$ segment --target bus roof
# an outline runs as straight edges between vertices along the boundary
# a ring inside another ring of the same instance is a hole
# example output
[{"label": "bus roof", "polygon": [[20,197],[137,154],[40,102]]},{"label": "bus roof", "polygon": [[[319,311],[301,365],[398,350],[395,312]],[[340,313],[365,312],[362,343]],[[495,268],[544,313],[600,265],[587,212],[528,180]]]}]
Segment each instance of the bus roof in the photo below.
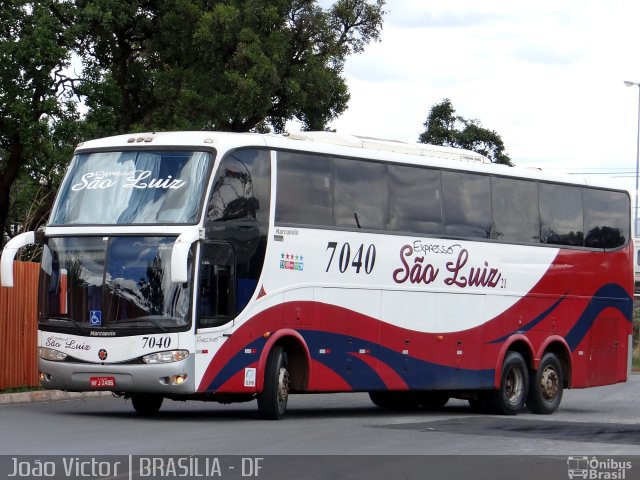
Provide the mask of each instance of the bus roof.
[{"label": "bus roof", "polygon": [[[625,190],[605,179],[589,180],[582,176],[550,173],[538,168],[513,167],[491,163],[489,159],[473,151],[456,148],[351,135],[323,131],[286,133],[281,135],[271,134],[217,132],[210,131],[184,131],[180,132],[155,132],[127,134],[86,141],[79,144],[76,149],[77,154],[84,151],[137,147],[198,147],[213,148],[223,151],[230,149],[251,146],[267,147],[364,158],[410,164],[422,165],[483,173],[488,173],[533,180],[545,180],[569,184],[594,186],[619,190]],[[356,154],[353,149],[359,150]]]},{"label": "bus roof", "polygon": [[[242,133],[208,132],[168,132],[122,135],[93,140],[81,143],[77,148],[80,150],[140,144],[149,144],[167,146],[191,146],[199,144],[207,144],[212,145],[220,143],[224,139],[230,139],[237,144],[253,144],[258,143],[270,146],[275,146],[279,139],[292,140],[300,142],[311,142],[317,145],[329,145],[339,147],[347,147],[437,158],[445,158],[491,164],[489,159],[473,151],[448,147],[375,138],[341,134],[323,131],[286,133],[282,135]],[[310,146],[306,145],[305,150]]]}]

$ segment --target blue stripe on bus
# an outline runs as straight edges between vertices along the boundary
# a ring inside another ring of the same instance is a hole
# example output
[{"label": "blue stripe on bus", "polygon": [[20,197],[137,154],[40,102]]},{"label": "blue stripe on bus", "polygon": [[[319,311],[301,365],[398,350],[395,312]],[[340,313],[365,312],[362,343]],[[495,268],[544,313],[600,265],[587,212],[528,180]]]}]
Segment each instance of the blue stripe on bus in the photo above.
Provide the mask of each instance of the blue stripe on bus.
[{"label": "blue stripe on bus", "polygon": [[[486,388],[493,385],[494,369],[474,370],[446,366],[418,359],[375,343],[347,335],[311,330],[299,330],[307,343],[312,359],[324,365],[333,371],[355,391],[386,390],[386,384],[372,366],[358,357],[360,349],[368,350],[367,355],[386,365],[404,381],[410,389],[459,389]],[[265,339],[259,338],[244,347],[231,359],[212,381],[207,390],[215,391],[236,374],[257,360],[265,344]],[[255,349],[257,353],[249,355],[244,353],[244,349]],[[320,354],[322,348],[330,349],[330,353]]]},{"label": "blue stripe on bus", "polygon": [[[632,303],[631,299],[623,287],[618,284],[612,284],[603,285],[594,295],[580,317],[565,337],[570,350],[574,351],[587,334],[594,321],[603,310],[607,308],[614,308],[618,310],[623,314],[627,321],[632,322]],[[512,335],[516,333],[520,333],[528,331],[543,320],[569,295],[565,294],[550,307],[526,325],[512,332],[497,339],[490,341],[491,344],[503,342]]]},{"label": "blue stripe on bus", "polygon": [[[260,337],[248,344],[231,358],[211,382],[206,390],[210,391],[214,391],[218,389],[232,377],[239,372],[253,363],[257,362],[264,347],[266,342],[264,338]],[[245,353],[245,349],[255,350],[255,353],[249,354]],[[223,361],[225,359],[219,359]]]},{"label": "blue stripe on bus", "polygon": [[[358,357],[358,350],[363,349],[368,350],[367,354],[386,365],[392,370],[412,389],[457,389],[490,387],[493,383],[494,369],[479,370],[463,369],[441,365],[418,359],[375,343],[348,335],[312,330],[300,330],[308,345],[312,359],[331,369],[356,391],[386,389],[385,383],[371,366]],[[578,320],[565,337],[569,348],[573,352],[583,340],[601,312],[608,308],[614,308],[621,312],[627,321],[632,322],[633,307],[631,299],[623,287],[617,284],[607,284],[600,288],[594,295]],[[266,342],[264,338],[258,338],[235,354],[209,385],[208,391],[215,391],[236,374],[251,364],[256,362]],[[546,310],[526,325],[514,332],[489,342],[491,344],[502,342],[514,333],[528,331],[547,317],[568,295],[564,295]],[[332,352],[328,354],[319,354],[320,348],[328,348]],[[244,349],[254,349],[256,354],[245,354]]]},{"label": "blue stripe on bus", "polygon": [[[565,294],[546,310],[533,320],[517,330],[519,332],[525,332],[530,330],[547,317],[567,296],[567,294]],[[504,336],[489,342],[491,344],[504,342],[508,338],[516,332],[512,332]]]},{"label": "blue stripe on bus", "polygon": [[620,311],[624,316],[627,321],[631,322],[633,313],[633,303],[630,297],[627,293],[624,288],[617,284],[607,284],[600,288],[595,294],[578,320],[565,337],[570,350],[573,352],[582,341],[587,334],[593,323],[600,313],[607,308],[614,308]]},{"label": "blue stripe on bus", "polygon": [[[411,389],[459,389],[489,387],[493,385],[494,370],[490,369],[482,370],[463,369],[441,365],[416,358],[378,344],[349,336],[327,332],[304,330],[300,332],[308,343],[313,359],[326,365],[343,378],[355,390],[383,390],[387,387],[375,371],[365,362],[359,361],[358,366],[364,365],[367,373],[359,378],[355,377],[361,372],[352,371],[355,375],[345,375],[347,358],[356,358],[351,354],[361,349],[370,350],[367,354],[386,365],[398,375],[407,385]],[[324,347],[331,349],[331,354],[320,354],[319,349]],[[347,343],[349,339],[353,340],[351,344]],[[375,377],[377,381],[371,381]]]}]

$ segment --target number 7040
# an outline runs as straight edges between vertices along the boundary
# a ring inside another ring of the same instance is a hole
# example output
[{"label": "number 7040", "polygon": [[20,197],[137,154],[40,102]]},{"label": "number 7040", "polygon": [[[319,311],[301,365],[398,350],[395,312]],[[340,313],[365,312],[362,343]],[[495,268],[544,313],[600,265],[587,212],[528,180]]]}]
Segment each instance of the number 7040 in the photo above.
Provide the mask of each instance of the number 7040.
[{"label": "number 7040", "polygon": [[[375,266],[376,256],[376,248],[374,244],[367,245],[363,244],[353,248],[349,242],[341,243],[329,241],[325,250],[331,253],[325,271],[328,272],[336,265],[340,273],[346,273],[349,268],[353,269],[358,274],[362,272],[367,274],[371,274]],[[352,251],[356,252],[352,255]],[[334,264],[334,258],[336,261]]]}]

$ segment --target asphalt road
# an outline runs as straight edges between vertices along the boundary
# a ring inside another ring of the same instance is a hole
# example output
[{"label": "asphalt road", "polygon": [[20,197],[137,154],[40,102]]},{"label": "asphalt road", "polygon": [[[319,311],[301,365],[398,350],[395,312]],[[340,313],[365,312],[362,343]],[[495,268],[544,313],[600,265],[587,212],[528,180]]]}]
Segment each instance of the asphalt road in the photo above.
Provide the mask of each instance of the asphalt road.
[{"label": "asphalt road", "polygon": [[[139,455],[143,456],[186,455],[268,457],[272,470],[289,466],[286,472],[305,474],[294,478],[326,478],[328,466],[345,478],[362,478],[365,470],[367,478],[499,478],[516,478],[567,478],[567,458],[629,458],[635,466],[625,471],[623,479],[640,478],[640,374],[634,374],[628,383],[591,389],[566,391],[560,409],[552,415],[544,416],[524,412],[512,418],[471,412],[467,402],[452,400],[440,411],[389,412],[374,407],[366,394],[299,395],[290,397],[287,417],[280,421],[259,420],[256,403],[222,405],[211,403],[166,401],[158,417],[148,418],[137,416],[129,401],[108,396],[20,404],[0,405],[0,452],[5,455]],[[424,466],[428,462],[430,476],[414,476]],[[492,472],[490,477],[478,475],[481,464]],[[282,461],[273,455],[296,455],[298,459]],[[272,478],[290,478],[278,471]],[[554,470],[543,475],[545,468]]]}]

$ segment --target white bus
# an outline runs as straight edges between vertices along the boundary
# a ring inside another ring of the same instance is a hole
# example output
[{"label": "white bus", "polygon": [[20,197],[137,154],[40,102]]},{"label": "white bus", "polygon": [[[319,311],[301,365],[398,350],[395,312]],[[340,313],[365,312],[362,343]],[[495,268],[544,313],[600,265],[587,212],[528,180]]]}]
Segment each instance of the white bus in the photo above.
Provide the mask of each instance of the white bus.
[{"label": "white bus", "polygon": [[164,399],[226,402],[257,400],[262,418],[277,419],[285,414],[289,393],[368,391],[374,404],[386,408],[442,407],[450,398],[468,399],[474,408],[513,415],[526,405],[534,412],[551,413],[558,407],[564,390],[626,381],[630,369],[633,272],[629,193],[541,172],[490,164],[476,152],[315,132],[281,136],[203,132],[127,134],[79,144],[44,231],[24,233],[9,242],[2,254],[1,281],[12,286],[12,261],[18,249],[30,243],[43,244],[39,305],[39,368],[42,387],[72,391],[107,390],[131,399],[134,409],[145,414],[157,413]]}]

